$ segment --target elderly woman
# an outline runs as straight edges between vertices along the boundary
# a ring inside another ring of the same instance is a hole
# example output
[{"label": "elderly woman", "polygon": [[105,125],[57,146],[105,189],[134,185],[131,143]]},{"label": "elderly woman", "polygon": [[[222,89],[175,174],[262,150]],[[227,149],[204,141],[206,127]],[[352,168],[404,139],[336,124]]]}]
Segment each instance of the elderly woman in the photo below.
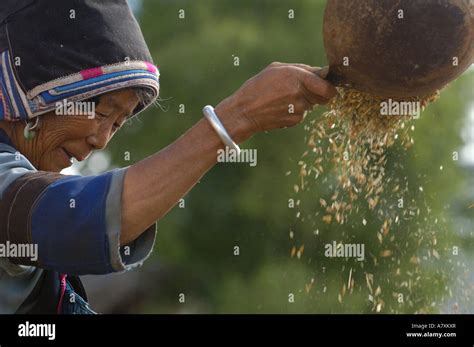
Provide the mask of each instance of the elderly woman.
[{"label": "elderly woman", "polygon": [[[217,161],[217,151],[227,146],[238,151],[238,144],[259,132],[296,125],[302,120],[305,112],[316,104],[326,103],[335,93],[334,88],[322,78],[319,70],[303,64],[273,63],[215,107],[205,107],[205,116],[176,141],[161,151],[131,166],[89,177],[61,175],[59,171],[70,166],[73,160],[83,161],[94,151],[103,149],[126,121],[157,100],[159,90],[158,73],[139,28],[125,0],[92,1],[40,0],[2,0],[0,7],[0,42],[1,54],[0,85],[0,313],[94,313],[87,304],[87,298],[78,276],[86,274],[104,274],[128,270],[142,263],[152,251],[155,235],[155,222],[163,217]],[[92,106],[92,113],[76,108],[64,108],[65,102]]]}]

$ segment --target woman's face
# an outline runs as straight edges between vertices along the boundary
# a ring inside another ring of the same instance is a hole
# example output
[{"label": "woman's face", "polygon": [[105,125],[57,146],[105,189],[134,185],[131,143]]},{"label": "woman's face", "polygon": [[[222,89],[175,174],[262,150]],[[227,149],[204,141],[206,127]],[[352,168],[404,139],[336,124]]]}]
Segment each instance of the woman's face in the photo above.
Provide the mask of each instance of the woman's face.
[{"label": "woman's face", "polygon": [[36,136],[31,140],[24,140],[23,146],[16,146],[39,170],[58,172],[70,166],[74,157],[78,162],[85,159],[95,150],[104,149],[115,133],[132,113],[138,104],[138,98],[133,90],[129,89],[110,92],[99,97],[99,103],[95,107],[95,115],[58,115],[56,111],[40,116],[40,126]]}]

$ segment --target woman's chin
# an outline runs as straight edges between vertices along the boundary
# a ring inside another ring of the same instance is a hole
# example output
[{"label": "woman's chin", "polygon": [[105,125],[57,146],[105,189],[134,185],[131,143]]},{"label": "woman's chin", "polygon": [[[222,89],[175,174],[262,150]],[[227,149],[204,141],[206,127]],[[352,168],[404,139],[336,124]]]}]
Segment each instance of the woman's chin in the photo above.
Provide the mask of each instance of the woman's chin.
[{"label": "woman's chin", "polygon": [[66,169],[72,166],[72,163],[69,161],[65,162],[64,160],[55,160],[54,162],[42,163],[41,162],[37,170],[52,172],[56,172],[58,173],[65,169]]},{"label": "woman's chin", "polygon": [[43,171],[60,172],[65,169],[71,167],[73,163],[71,158],[66,154],[64,150],[58,148],[54,153],[54,154],[50,156],[41,162],[39,169]]},{"label": "woman's chin", "polygon": [[63,170],[67,168],[67,167],[60,166],[56,164],[52,164],[54,165],[42,165],[38,168],[40,171],[44,171],[51,172],[59,173]]}]

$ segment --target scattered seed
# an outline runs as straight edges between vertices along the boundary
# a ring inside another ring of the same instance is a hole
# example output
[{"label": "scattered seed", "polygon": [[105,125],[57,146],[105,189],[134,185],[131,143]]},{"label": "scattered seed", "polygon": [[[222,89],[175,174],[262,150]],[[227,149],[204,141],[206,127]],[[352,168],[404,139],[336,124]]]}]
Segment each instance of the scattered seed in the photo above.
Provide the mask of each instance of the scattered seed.
[{"label": "scattered seed", "polygon": [[[380,116],[380,105],[385,99],[351,89],[338,88],[338,94],[330,101],[329,110],[322,117],[322,121],[315,121],[308,127],[309,131],[307,145],[316,154],[313,160],[306,150],[299,163],[301,184],[294,187],[296,194],[308,186],[308,168],[314,168],[316,180],[324,171],[323,165],[332,164],[332,169],[336,176],[338,184],[333,190],[331,200],[335,202],[330,204],[320,197],[320,205],[326,209],[327,214],[323,217],[323,221],[329,224],[333,222],[340,224],[346,223],[356,200],[362,197],[366,198],[369,208],[383,214],[386,206],[386,200],[381,198],[386,189],[385,184],[387,180],[385,168],[387,161],[386,150],[395,144],[395,140],[399,140],[403,147],[408,148],[414,143],[411,133],[415,129],[414,125],[406,126],[408,122],[412,121],[412,116],[407,115],[395,116]],[[417,97],[404,100],[392,99],[398,101],[419,101],[423,110],[430,103],[438,98],[439,92],[426,97]],[[393,181],[393,193],[399,192],[401,182]]]}]

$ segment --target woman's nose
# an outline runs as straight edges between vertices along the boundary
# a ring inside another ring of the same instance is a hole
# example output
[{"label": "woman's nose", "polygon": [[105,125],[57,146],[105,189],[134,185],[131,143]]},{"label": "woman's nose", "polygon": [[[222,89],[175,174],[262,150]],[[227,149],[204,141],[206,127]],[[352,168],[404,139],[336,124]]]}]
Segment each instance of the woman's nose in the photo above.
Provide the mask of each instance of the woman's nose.
[{"label": "woman's nose", "polygon": [[102,126],[98,128],[97,132],[92,135],[91,134],[88,138],[88,142],[94,149],[99,150],[104,149],[107,145],[110,139],[111,131],[110,127],[106,126]]}]

